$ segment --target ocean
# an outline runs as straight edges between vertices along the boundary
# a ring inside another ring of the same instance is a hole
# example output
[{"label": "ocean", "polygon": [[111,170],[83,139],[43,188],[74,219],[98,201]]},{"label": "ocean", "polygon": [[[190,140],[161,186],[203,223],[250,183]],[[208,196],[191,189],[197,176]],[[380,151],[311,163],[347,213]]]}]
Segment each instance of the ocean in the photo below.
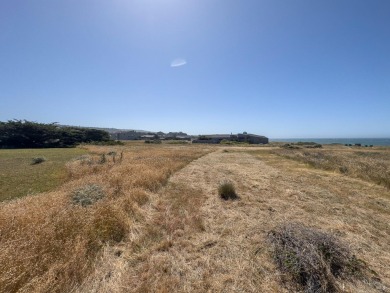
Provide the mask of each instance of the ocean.
[{"label": "ocean", "polygon": [[390,138],[299,138],[281,139],[273,138],[275,139],[270,139],[270,142],[313,142],[321,144],[353,144],[351,145],[358,144],[364,145],[383,146],[390,146]]}]

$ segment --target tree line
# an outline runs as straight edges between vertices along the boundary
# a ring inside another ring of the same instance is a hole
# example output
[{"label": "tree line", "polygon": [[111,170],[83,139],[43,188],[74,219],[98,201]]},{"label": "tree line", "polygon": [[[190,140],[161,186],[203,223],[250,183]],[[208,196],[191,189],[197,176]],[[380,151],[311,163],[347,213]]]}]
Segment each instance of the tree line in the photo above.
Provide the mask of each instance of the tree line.
[{"label": "tree line", "polygon": [[24,120],[10,120],[6,122],[0,122],[0,148],[40,148],[73,147],[81,143],[100,142],[110,141],[110,137],[108,132],[102,130],[76,127],[64,127],[54,123],[45,124]]}]

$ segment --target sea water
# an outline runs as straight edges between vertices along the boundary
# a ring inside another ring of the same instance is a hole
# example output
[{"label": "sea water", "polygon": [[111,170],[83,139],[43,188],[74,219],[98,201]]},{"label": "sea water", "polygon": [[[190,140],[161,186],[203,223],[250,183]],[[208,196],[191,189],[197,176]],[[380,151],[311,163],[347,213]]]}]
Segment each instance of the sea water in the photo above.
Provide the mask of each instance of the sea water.
[{"label": "sea water", "polygon": [[274,138],[276,139],[270,139],[270,142],[313,142],[321,144],[351,144],[353,145],[357,144],[361,144],[362,146],[366,145],[381,146],[390,146],[390,138],[296,138],[284,139],[280,139]]}]

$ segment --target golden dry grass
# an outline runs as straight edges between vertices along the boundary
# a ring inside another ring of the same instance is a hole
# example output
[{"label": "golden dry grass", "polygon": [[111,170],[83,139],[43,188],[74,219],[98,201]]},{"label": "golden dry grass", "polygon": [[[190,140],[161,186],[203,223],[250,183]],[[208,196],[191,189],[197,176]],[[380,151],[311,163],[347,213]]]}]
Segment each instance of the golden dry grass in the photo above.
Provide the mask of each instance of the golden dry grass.
[{"label": "golden dry grass", "polygon": [[359,178],[379,184],[390,188],[390,148],[377,147],[373,149],[342,147],[326,147],[323,149],[279,149],[272,151],[276,154],[306,163],[316,168],[335,171],[354,177]]},{"label": "golden dry grass", "polygon": [[[124,261],[118,266],[123,274],[116,273],[115,284],[95,292],[292,292],[283,283],[272,257],[272,250],[267,238],[268,233],[285,222],[302,223],[308,226],[337,236],[363,261],[373,270],[375,277],[366,282],[338,280],[338,287],[347,292],[387,292],[390,279],[390,252],[386,249],[390,244],[390,232],[389,228],[390,208],[389,192],[385,188],[337,174],[308,168],[304,165],[270,154],[266,151],[250,152],[244,149],[231,149],[227,153],[222,151],[214,152],[193,162],[172,176],[166,190],[159,195],[164,207],[153,212],[157,217],[163,215],[164,221],[151,222],[156,229],[146,233],[147,239],[142,238],[140,254],[135,254],[132,249],[124,248]],[[176,189],[180,182],[180,194],[200,201],[193,210],[181,203],[183,215],[196,215],[198,225],[189,225],[185,222],[182,229],[178,224],[183,217],[176,219],[170,204],[174,199],[166,196]],[[240,201],[223,202],[218,195],[218,185],[227,180],[234,182]],[[168,227],[173,233],[162,232],[168,230],[160,226]]]},{"label": "golden dry grass", "polygon": [[[0,209],[0,262],[3,266],[0,278],[0,292],[292,292],[282,283],[284,279],[273,260],[273,251],[268,239],[269,232],[286,223],[298,223],[336,236],[372,270],[371,278],[364,281],[336,280],[338,288],[345,292],[388,292],[390,281],[390,191],[384,187],[337,172],[312,168],[306,164],[273,154],[263,147],[229,147],[229,151],[213,146],[190,146],[129,144],[123,147],[88,147],[93,156],[72,162],[68,166],[71,181],[54,192],[1,204]],[[72,191],[89,184],[99,185],[107,196],[86,208],[72,203]],[[218,194],[218,187],[226,180],[234,184],[239,200],[223,201]],[[99,163],[102,155],[112,150],[123,153],[122,164],[106,155],[106,163]]]},{"label": "golden dry grass", "polygon": [[[0,261],[1,265],[0,292],[69,292],[79,287],[88,276],[93,273],[96,262],[108,248],[126,241],[145,219],[144,207],[149,200],[149,193],[155,192],[164,185],[171,174],[208,151],[189,147],[141,147],[137,146],[108,148],[91,146],[86,148],[95,155],[89,158],[68,163],[70,181],[57,190],[33,197],[28,197],[0,204]],[[72,202],[72,191],[89,184],[99,185],[104,191],[105,198],[88,207],[83,207]],[[123,152],[122,162],[114,162],[109,155],[105,163],[101,163],[101,155],[112,151]]]}]

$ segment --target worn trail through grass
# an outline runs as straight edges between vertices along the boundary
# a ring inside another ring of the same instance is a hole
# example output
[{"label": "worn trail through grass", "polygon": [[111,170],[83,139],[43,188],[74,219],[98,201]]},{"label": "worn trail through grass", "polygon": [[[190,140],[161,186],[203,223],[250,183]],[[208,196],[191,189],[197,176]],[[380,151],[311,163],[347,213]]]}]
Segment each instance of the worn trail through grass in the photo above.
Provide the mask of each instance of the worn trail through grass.
[{"label": "worn trail through grass", "polygon": [[[281,158],[264,151],[249,151],[237,148],[224,152],[220,150],[209,154],[191,163],[171,177],[168,186],[161,195],[162,199],[180,185],[180,193],[196,197],[197,212],[202,220],[201,228],[184,231],[179,227],[169,238],[170,243],[163,249],[156,249],[144,262],[143,266],[133,270],[146,276],[142,285],[133,291],[144,292],[145,288],[157,292],[289,292],[281,285],[281,279],[272,261],[270,246],[267,241],[267,233],[279,224],[286,222],[298,222],[336,235],[349,245],[359,258],[366,262],[371,269],[377,273],[377,278],[367,283],[339,283],[340,287],[347,292],[387,292],[390,281],[390,225],[390,192],[382,187],[336,173],[309,168],[301,163]],[[217,192],[219,184],[225,180],[233,181],[241,199],[237,201],[224,201],[219,198]],[[187,206],[187,214],[191,212]]]}]

